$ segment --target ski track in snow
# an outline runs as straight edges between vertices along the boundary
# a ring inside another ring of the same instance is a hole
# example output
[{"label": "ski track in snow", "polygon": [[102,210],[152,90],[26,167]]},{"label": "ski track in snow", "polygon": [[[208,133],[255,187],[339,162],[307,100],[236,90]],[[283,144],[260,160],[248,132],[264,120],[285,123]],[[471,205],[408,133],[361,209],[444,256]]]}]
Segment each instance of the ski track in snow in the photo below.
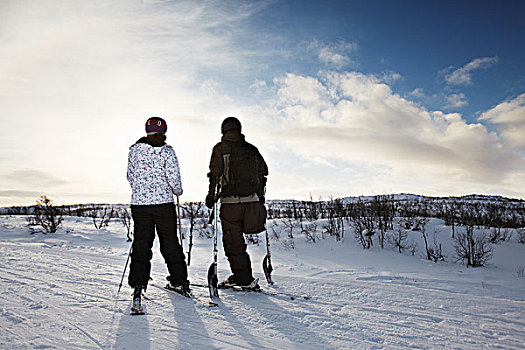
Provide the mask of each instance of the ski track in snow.
[{"label": "ski track in snow", "polygon": [[[0,226],[0,349],[326,349],[523,349],[525,345],[525,294],[520,298],[513,292],[506,298],[504,291],[493,293],[491,289],[469,292],[469,288],[480,287],[475,280],[456,281],[453,274],[440,278],[431,274],[423,275],[426,264],[413,257],[413,264],[421,264],[418,277],[373,273],[375,269],[355,267],[339,262],[321,264],[322,251],[315,261],[294,251],[280,250],[274,243],[275,287],[261,283],[263,288],[301,295],[308,294],[313,298],[308,300],[220,290],[219,308],[210,308],[153,287],[148,288],[145,301],[147,314],[143,316],[130,316],[130,290],[125,281],[121,293],[116,294],[129,247],[124,238],[112,232],[100,233],[88,226],[89,221],[77,223],[75,227],[79,234],[29,235],[23,225],[23,219],[9,218],[10,222],[19,220],[18,224]],[[191,282],[203,283],[211,256],[211,242],[201,239],[194,248],[192,262],[197,265],[189,268]],[[157,247],[154,253],[152,277],[159,283],[164,283],[165,267]],[[250,247],[255,272],[263,280],[259,264],[264,253],[264,247]],[[226,259],[219,259],[219,277],[229,275]],[[195,287],[193,291],[198,297],[207,298],[208,289]],[[517,289],[524,287],[523,279],[516,279]],[[448,269],[455,272],[462,267],[454,266]]]}]

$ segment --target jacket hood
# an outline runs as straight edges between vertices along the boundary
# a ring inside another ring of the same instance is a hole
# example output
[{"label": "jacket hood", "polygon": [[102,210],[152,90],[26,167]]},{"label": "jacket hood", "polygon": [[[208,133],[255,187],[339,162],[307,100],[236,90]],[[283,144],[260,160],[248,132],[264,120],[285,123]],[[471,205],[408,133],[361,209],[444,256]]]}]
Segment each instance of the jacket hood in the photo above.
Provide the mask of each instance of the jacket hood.
[{"label": "jacket hood", "polygon": [[165,138],[149,137],[142,137],[134,144],[147,144],[153,147],[161,147],[165,145],[166,145],[165,140]]},{"label": "jacket hood", "polygon": [[227,132],[222,136],[221,141],[237,142],[241,142],[245,141],[245,136],[237,130],[232,130]]}]

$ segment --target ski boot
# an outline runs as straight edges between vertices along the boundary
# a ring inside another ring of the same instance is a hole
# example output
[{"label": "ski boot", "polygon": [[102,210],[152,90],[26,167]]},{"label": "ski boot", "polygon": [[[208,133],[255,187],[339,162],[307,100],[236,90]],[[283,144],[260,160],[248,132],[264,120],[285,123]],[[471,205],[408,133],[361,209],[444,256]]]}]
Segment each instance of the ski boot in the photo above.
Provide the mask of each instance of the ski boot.
[{"label": "ski boot", "polygon": [[261,291],[261,289],[258,283],[259,279],[258,278],[254,278],[249,284],[245,285],[238,285],[233,287],[233,289],[237,290],[248,291],[252,291],[257,292]]},{"label": "ski boot", "polygon": [[133,295],[131,310],[131,315],[142,315],[144,314],[144,310],[142,304],[142,290],[145,289],[141,286],[136,286],[132,295]]},{"label": "ski boot", "polygon": [[236,286],[233,275],[231,275],[223,281],[218,284],[217,287],[219,289],[225,289],[232,288],[235,286]]},{"label": "ski boot", "polygon": [[230,275],[227,279],[217,285],[218,289],[230,289],[246,291],[260,291],[261,289],[258,283],[259,279],[257,278],[253,279],[250,283],[246,284],[240,284],[236,283],[233,275]]},{"label": "ski boot", "polygon": [[167,279],[169,282],[165,287],[165,288],[170,290],[187,297],[192,298],[193,296],[192,292],[191,292],[189,280],[182,283],[173,283],[168,275]]}]

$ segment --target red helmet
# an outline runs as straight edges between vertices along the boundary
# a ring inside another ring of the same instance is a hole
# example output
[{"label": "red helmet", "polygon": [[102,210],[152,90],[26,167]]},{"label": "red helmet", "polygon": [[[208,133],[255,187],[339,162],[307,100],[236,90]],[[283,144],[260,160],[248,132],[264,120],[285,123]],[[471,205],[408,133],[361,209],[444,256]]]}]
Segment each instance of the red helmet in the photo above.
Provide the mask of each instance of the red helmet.
[{"label": "red helmet", "polygon": [[165,120],[159,117],[152,117],[147,120],[145,127],[146,131],[148,135],[158,134],[156,133],[165,134],[167,130],[167,124]]}]

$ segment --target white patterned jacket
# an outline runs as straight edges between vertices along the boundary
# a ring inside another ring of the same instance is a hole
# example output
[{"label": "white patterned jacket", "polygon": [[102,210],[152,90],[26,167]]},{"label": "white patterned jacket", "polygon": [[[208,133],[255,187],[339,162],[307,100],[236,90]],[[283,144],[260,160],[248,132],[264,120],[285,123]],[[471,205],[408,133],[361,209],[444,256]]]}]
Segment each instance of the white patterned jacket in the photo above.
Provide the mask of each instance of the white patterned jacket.
[{"label": "white patterned jacket", "polygon": [[150,205],[170,203],[174,202],[173,194],[179,196],[183,193],[181,184],[180,171],[177,157],[173,148],[169,145],[165,144],[159,147],[154,147],[146,142],[143,138],[130,147],[128,158],[127,179],[131,186],[132,190],[131,205]]}]

